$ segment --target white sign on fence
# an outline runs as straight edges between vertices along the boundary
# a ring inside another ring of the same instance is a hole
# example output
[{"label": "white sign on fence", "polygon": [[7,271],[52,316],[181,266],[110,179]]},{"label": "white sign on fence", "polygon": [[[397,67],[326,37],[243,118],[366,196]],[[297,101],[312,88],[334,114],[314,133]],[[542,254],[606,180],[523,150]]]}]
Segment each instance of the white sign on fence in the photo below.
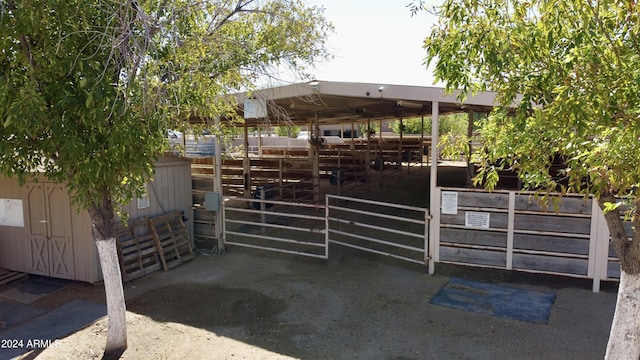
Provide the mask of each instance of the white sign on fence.
[{"label": "white sign on fence", "polygon": [[467,211],[465,214],[465,226],[467,227],[490,228],[490,213],[485,212],[481,212]]},{"label": "white sign on fence", "polygon": [[458,193],[453,191],[442,191],[441,196],[442,197],[441,202],[441,214],[451,214],[456,215],[458,210]]}]

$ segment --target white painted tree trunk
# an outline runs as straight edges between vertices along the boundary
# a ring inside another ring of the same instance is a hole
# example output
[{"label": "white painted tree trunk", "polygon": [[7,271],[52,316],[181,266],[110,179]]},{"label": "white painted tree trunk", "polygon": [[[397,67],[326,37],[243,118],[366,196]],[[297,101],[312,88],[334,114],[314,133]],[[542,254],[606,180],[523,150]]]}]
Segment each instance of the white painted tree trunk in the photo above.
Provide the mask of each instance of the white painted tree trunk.
[{"label": "white painted tree trunk", "polygon": [[109,354],[123,352],[127,347],[126,318],[126,307],[123,287],[116,246],[116,238],[108,238],[110,239],[100,240],[96,239],[96,244],[98,251],[103,275],[107,304],[108,325],[107,336],[107,343],[105,349],[105,354]]},{"label": "white painted tree trunk", "polygon": [[621,270],[621,274],[616,306],[605,357],[606,360],[610,360],[631,359],[636,360],[640,358],[640,274],[629,274]]}]

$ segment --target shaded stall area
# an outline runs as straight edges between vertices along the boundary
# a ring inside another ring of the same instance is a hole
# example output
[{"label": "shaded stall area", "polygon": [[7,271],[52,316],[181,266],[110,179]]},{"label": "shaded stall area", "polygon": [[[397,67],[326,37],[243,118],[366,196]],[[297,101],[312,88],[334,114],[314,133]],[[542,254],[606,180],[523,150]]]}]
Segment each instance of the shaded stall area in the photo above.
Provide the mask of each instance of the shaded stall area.
[{"label": "shaded stall area", "polygon": [[[600,280],[615,280],[619,273],[617,261],[609,245],[609,233],[599,208],[589,198],[551,196],[559,208],[543,208],[532,193],[520,193],[517,179],[506,176],[500,186],[514,189],[510,192],[490,192],[467,188],[473,167],[470,163],[455,167],[457,178],[439,178],[444,162],[438,151],[438,124],[440,114],[466,112],[469,120],[468,129],[472,133],[474,113],[490,111],[494,94],[484,93],[468,98],[464,104],[459,103],[455,94],[447,95],[441,88],[313,81],[237,95],[244,117],[243,153],[224,158],[219,156],[193,161],[194,205],[205,209],[206,227],[216,232],[201,235],[211,252],[223,252],[226,244],[274,250],[303,255],[327,257],[330,243],[428,265],[431,274],[439,262],[586,278],[593,280],[593,290],[598,292]],[[288,146],[273,145],[277,140],[260,138],[250,141],[248,126],[260,128],[275,125],[304,125],[309,130],[307,144],[286,139]],[[408,136],[402,133],[391,136],[373,133],[371,124],[397,118],[402,130],[402,118],[418,117],[431,122],[432,133]],[[356,138],[352,129],[350,138],[334,139],[321,129],[338,124],[344,127],[364,129],[361,137]],[[413,177],[420,189],[428,190],[416,196],[394,197],[399,182]],[[296,210],[277,212],[287,207],[303,209],[306,204],[313,205],[313,226],[298,222]],[[206,197],[218,199],[216,206],[208,207]],[[318,238],[309,242],[308,229]],[[404,211],[416,211],[419,215],[406,215]],[[406,230],[415,226],[420,231]],[[409,204],[417,200],[421,205]]]},{"label": "shaded stall area", "polygon": [[[469,112],[485,112],[491,109],[493,94],[488,93],[471,97],[463,107],[457,100],[455,94],[446,95],[442,88],[319,81],[312,81],[236,95],[240,115],[244,117],[244,132],[239,141],[243,151],[239,153],[217,152],[212,156],[205,156],[193,161],[193,186],[194,220],[196,247],[200,243],[202,248],[224,251],[221,231],[222,215],[207,208],[205,198],[208,193],[215,193],[218,199],[227,196],[255,198],[259,188],[269,187],[276,200],[321,204],[325,203],[325,194],[370,193],[373,186],[381,186],[425,167],[430,167],[433,178],[427,186],[435,189],[438,153],[430,149],[437,149],[437,118],[440,113]],[[385,121],[398,120],[402,129],[402,120],[417,117],[434,124],[432,134],[422,133],[416,135],[396,134],[382,131]],[[305,129],[305,139],[251,136],[248,129],[255,128],[258,135],[266,133],[265,129],[272,126],[298,126]],[[378,132],[374,131],[374,124],[378,125]]]}]

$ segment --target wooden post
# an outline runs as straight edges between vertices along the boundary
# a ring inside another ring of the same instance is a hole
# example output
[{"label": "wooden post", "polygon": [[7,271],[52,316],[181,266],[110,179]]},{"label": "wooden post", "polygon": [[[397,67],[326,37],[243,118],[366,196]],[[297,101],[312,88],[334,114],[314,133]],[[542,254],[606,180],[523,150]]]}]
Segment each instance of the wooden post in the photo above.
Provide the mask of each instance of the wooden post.
[{"label": "wooden post", "polygon": [[423,165],[424,147],[424,115],[422,115],[421,118],[421,129],[420,144],[419,148],[420,154],[419,153],[420,163],[420,168],[423,169]]},{"label": "wooden post", "polygon": [[367,119],[366,149],[365,158],[365,172],[367,192],[370,190],[369,180],[370,180],[371,171],[370,166],[371,168],[371,159],[370,155],[371,147],[371,118],[368,114]]},{"label": "wooden post", "polygon": [[514,240],[515,218],[515,199],[516,195],[515,191],[509,191],[507,221],[507,232],[506,255],[506,262],[505,267],[508,271],[513,269],[513,260]]},{"label": "wooden post", "polygon": [[355,133],[355,122],[352,121],[351,124],[351,139],[350,150],[353,151],[354,151],[355,147],[354,135]]},{"label": "wooden post", "polygon": [[279,181],[280,195],[280,199],[285,199],[283,198],[284,194],[283,190],[284,186],[284,181],[283,174],[284,166],[283,159],[279,159]]},{"label": "wooden post", "polygon": [[428,264],[428,274],[434,274],[435,270],[435,263],[439,262],[440,240],[439,236],[440,236],[439,228],[440,224],[440,213],[441,189],[437,188],[435,193],[430,195],[431,202],[428,219],[428,237],[427,241],[429,261]]},{"label": "wooden post", "polygon": [[439,237],[439,224],[440,212],[437,188],[437,159],[438,131],[439,103],[434,101],[432,104],[432,136],[430,157],[431,157],[430,190],[430,207],[431,219],[429,229],[429,241],[436,245],[432,245],[433,252],[430,255],[435,259],[429,265],[429,273],[433,275],[435,268],[434,263],[440,256],[436,253],[440,250],[438,245]]},{"label": "wooden post", "polygon": [[262,128],[259,124],[257,128],[258,134],[258,155],[260,159],[261,159],[263,155],[263,151],[262,146],[263,146],[262,135]]},{"label": "wooden post", "polygon": [[[400,177],[402,177],[402,170],[403,150],[403,131],[404,133],[403,124],[403,118],[399,118],[399,130],[400,134],[399,135],[398,152],[398,156],[400,172]],[[410,167],[409,165],[408,168]]]},{"label": "wooden post", "polygon": [[609,243],[610,233],[603,213],[598,204],[597,200],[591,197],[591,221],[589,255],[589,266],[588,275],[593,278],[592,289],[594,293],[600,292],[600,281],[608,278],[607,269],[608,265]]},{"label": "wooden post", "polygon": [[473,109],[469,109],[468,114],[468,129],[467,133],[468,139],[468,146],[469,152],[466,160],[467,164],[467,170],[468,168],[467,175],[468,175],[467,182],[467,186],[472,187],[472,179],[474,175],[474,168],[472,163],[470,157],[473,152],[472,141],[474,122],[474,113]]},{"label": "wooden post", "polygon": [[[319,163],[319,144],[311,146],[313,155],[313,194],[314,202],[318,204],[319,198],[320,186]],[[310,131],[310,136],[314,136],[319,142],[319,118],[316,112],[315,117],[314,131]]]},{"label": "wooden post", "polygon": [[214,120],[215,130],[216,131],[215,135],[214,172],[213,191],[218,192],[221,205],[219,209],[216,213],[215,222],[215,234],[217,241],[218,252],[224,252],[224,241],[223,222],[224,222],[222,206],[223,200],[222,173],[222,156],[221,158],[222,144],[221,140],[222,132],[220,124],[220,117],[216,116]]},{"label": "wooden post", "polygon": [[243,194],[245,198],[251,198],[251,184],[250,167],[249,150],[248,127],[247,121],[245,119],[244,126],[244,150],[243,165],[243,169],[244,189]]},{"label": "wooden post", "polygon": [[[308,142],[307,146],[309,146],[308,151],[308,157],[309,159],[313,159],[314,153],[313,147],[309,141]],[[313,126],[311,122],[308,125],[308,140],[310,140],[313,133],[312,128],[313,130]]]},{"label": "wooden post", "polygon": [[338,191],[338,195],[341,195],[341,177],[342,173],[341,166],[341,150],[342,149],[338,148],[338,160],[336,174],[336,183]]}]

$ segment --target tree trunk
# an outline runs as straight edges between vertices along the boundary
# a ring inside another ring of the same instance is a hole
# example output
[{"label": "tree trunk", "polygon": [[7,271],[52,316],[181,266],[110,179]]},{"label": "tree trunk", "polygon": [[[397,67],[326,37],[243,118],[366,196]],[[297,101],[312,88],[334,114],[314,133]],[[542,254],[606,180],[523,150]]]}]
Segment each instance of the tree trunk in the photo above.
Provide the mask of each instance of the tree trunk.
[{"label": "tree trunk", "polygon": [[112,204],[109,188],[105,185],[101,187],[101,201],[92,201],[88,209],[92,222],[92,235],[97,247],[102,271],[106,297],[108,322],[107,341],[104,354],[108,359],[112,354],[115,359],[127,349],[126,317],[126,307],[122,280],[118,257],[114,223],[115,214]]},{"label": "tree trunk", "polygon": [[[620,262],[621,273],[616,306],[605,357],[612,360],[623,359],[632,359],[636,360],[640,358],[640,218],[637,214],[633,219],[634,225],[634,232],[633,237],[630,241],[622,220],[620,211],[616,209],[604,214],[615,249]],[[616,203],[616,199],[612,194],[602,195],[598,200],[601,208],[604,209],[607,202]],[[636,208],[640,208],[640,202],[635,202]]]},{"label": "tree trunk", "polygon": [[629,274],[622,270],[621,274],[616,306],[608,343],[606,351],[605,359],[617,360],[620,359],[640,359],[640,326],[639,322],[640,316],[640,274]]},{"label": "tree trunk", "polygon": [[95,239],[99,255],[103,275],[107,304],[108,325],[107,336],[107,341],[105,349],[105,354],[115,354],[124,352],[127,347],[126,318],[126,306],[124,298],[124,293],[116,246],[116,239],[112,237],[107,239]]}]

